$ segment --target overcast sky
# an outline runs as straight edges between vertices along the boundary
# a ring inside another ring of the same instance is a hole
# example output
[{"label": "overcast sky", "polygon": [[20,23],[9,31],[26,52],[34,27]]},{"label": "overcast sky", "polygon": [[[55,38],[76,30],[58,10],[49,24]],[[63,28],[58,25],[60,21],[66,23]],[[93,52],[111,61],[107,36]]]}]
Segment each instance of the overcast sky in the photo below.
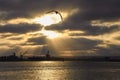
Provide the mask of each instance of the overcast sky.
[{"label": "overcast sky", "polygon": [[[15,51],[16,51],[18,55],[25,52],[27,50],[26,55],[34,55],[43,54],[45,53],[44,48],[50,50],[51,55],[73,56],[89,56],[95,55],[102,56],[106,55],[111,56],[116,56],[120,55],[120,5],[120,0],[0,0],[0,55],[6,55],[10,54]],[[32,20],[37,17],[38,18],[44,15],[51,10],[55,10],[59,12],[62,15],[63,19],[62,23],[50,25],[44,28],[49,31],[54,31],[60,34],[63,35],[55,39],[50,39],[46,36],[40,33],[36,33],[39,32],[43,27],[43,25],[33,22]]]}]

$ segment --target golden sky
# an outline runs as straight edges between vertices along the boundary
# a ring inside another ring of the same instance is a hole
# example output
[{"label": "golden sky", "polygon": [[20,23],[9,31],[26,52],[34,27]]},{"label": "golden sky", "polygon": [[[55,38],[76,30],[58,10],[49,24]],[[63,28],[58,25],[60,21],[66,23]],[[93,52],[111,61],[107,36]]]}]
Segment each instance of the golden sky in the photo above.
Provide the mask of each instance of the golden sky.
[{"label": "golden sky", "polygon": [[44,48],[50,50],[51,55],[70,56],[83,56],[100,55],[98,56],[104,55],[108,55],[113,56],[120,55],[120,14],[120,9],[119,11],[120,6],[118,4],[120,1],[118,0],[109,0],[99,1],[91,0],[93,1],[85,0],[70,0],[72,1],[67,0],[63,1],[53,0],[25,0],[12,0],[8,1],[4,0],[1,0],[0,3],[0,49],[0,55],[8,55],[13,54],[11,53],[15,51],[18,55],[27,51],[25,55],[42,55],[45,53]]}]

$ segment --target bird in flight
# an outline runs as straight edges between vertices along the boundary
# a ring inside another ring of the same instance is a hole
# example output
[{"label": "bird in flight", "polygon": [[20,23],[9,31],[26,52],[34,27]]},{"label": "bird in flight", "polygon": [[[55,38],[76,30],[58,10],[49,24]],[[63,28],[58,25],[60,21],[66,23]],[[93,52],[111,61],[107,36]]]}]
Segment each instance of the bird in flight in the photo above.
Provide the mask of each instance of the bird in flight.
[{"label": "bird in flight", "polygon": [[62,23],[63,22],[63,18],[60,12],[59,12],[55,10],[50,10],[52,11],[47,12],[47,14],[50,13],[55,13],[60,15],[61,19]]}]

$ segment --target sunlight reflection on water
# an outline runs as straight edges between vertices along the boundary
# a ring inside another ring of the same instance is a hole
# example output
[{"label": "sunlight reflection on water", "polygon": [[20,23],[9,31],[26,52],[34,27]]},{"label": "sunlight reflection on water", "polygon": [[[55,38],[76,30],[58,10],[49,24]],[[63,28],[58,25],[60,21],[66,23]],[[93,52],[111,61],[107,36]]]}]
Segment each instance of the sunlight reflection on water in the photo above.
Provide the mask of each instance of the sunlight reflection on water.
[{"label": "sunlight reflection on water", "polygon": [[120,65],[118,61],[118,63],[108,62],[74,62],[66,61],[62,62],[54,61],[42,61],[40,62],[0,62],[0,80],[119,80],[120,78],[119,73],[120,75]]}]

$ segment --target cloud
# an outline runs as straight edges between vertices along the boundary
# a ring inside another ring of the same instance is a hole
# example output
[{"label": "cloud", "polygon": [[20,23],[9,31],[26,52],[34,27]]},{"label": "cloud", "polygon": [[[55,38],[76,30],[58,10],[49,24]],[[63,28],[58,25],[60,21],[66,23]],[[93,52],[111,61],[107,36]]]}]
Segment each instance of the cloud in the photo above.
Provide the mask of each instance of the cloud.
[{"label": "cloud", "polygon": [[119,56],[120,55],[119,51],[120,53],[120,45],[109,45],[109,47],[107,48],[98,47],[98,48],[96,52],[98,55],[105,56]]},{"label": "cloud", "polygon": [[30,24],[22,23],[24,24],[20,23],[22,24],[17,24],[13,25],[15,24],[2,25],[0,27],[0,33],[15,33],[22,34],[30,32],[34,31],[32,32],[37,31],[39,31],[41,29],[40,25],[34,24]]},{"label": "cloud", "polygon": [[69,42],[74,44],[72,45],[71,46],[68,42],[69,47],[70,45],[71,50],[88,50],[95,49],[96,45],[102,43],[102,41],[100,40],[92,40],[85,38],[71,38],[70,41],[72,42]]},{"label": "cloud", "polygon": [[104,27],[109,27],[116,26],[120,26],[120,20],[119,19],[117,20],[95,20],[91,21],[91,25],[93,26]]},{"label": "cloud", "polygon": [[41,37],[37,37],[31,38],[28,39],[27,43],[31,43],[31,45],[42,45],[46,44],[46,37],[42,36]]},{"label": "cloud", "polygon": [[115,39],[120,40],[120,36]]},{"label": "cloud", "polygon": [[[44,12],[46,12],[50,10],[55,10],[53,9],[57,10],[55,9],[60,10],[68,10],[72,8],[71,4],[68,0],[63,2],[64,1],[60,1],[52,0],[53,1],[45,0],[33,0],[35,1],[31,0],[27,1],[22,0],[18,1],[13,0],[9,1],[4,0],[0,0],[0,11],[3,11],[7,13],[5,14],[4,15],[4,19],[11,19],[21,17],[25,17],[23,18],[27,17],[25,18],[31,17],[35,17],[32,15],[40,14]],[[76,4],[76,3],[75,1],[71,1],[73,2],[72,4]]]},{"label": "cloud", "polygon": [[34,16],[32,15],[40,14],[44,12],[46,12],[50,10],[54,10],[67,11],[70,13],[71,9],[77,8],[81,10],[77,13],[78,14],[73,15],[68,19],[70,23],[72,21],[74,23],[78,23],[84,21],[100,19],[115,19],[120,17],[120,9],[119,11],[120,5],[119,6],[120,2],[119,0],[103,0],[105,1],[101,0],[102,1],[94,0],[90,0],[92,1],[86,0],[81,0],[71,1],[67,0],[63,1],[53,0],[52,1],[48,0],[33,0],[35,1],[31,0],[27,1],[21,0],[16,0],[18,1],[13,0],[9,1],[5,0],[0,0],[0,12],[2,11],[6,12],[4,16],[4,19],[9,19],[21,17],[27,17],[25,18],[32,17]]},{"label": "cloud", "polygon": [[0,34],[0,38],[3,38],[1,39],[6,38],[12,36],[12,34],[8,33],[3,33],[5,34]]},{"label": "cloud", "polygon": [[52,45],[58,48],[58,50],[72,50],[70,51],[75,50],[91,50],[97,47],[95,46],[102,43],[102,41],[100,40],[95,40],[84,38],[62,38],[56,41],[53,40],[52,44],[53,43]]},{"label": "cloud", "polygon": [[[93,26],[89,23],[88,23],[84,25],[66,25],[68,26],[60,25],[62,26],[58,25],[54,25],[47,27],[46,28],[46,29],[51,30],[55,30],[59,31],[68,30],[72,32],[73,31],[78,31],[78,30],[83,32],[84,33],[77,35],[80,36],[78,35],[83,36],[81,35],[85,36],[90,35],[96,36],[94,35],[102,35],[107,33],[111,33],[117,31],[119,31],[120,29],[120,27],[118,26],[105,27],[101,26],[97,27],[99,26]],[[73,33],[70,33],[74,36],[74,34],[76,35],[76,33],[75,33],[72,34]]]},{"label": "cloud", "polygon": [[[3,22],[9,22],[9,24],[7,23],[4,25],[0,25],[0,38],[2,39],[1,45],[9,45],[7,44],[2,44],[2,43],[6,43],[8,40],[10,44],[14,44],[12,42],[16,40],[21,40],[23,36],[21,37],[17,37],[18,33],[19,35],[23,35],[26,33],[35,32],[41,30],[42,26],[38,24],[34,24],[28,21],[41,16],[47,12],[52,10],[56,10],[60,12],[62,14],[63,18],[63,22],[59,24],[53,25],[46,27],[47,30],[53,30],[61,32],[59,33],[67,34],[71,38],[65,37],[63,38],[65,39],[60,39],[61,44],[59,44],[54,41],[52,42],[54,43],[62,50],[73,50],[77,52],[79,55],[80,51],[78,50],[84,51],[89,51],[87,52],[94,50],[98,52],[95,52],[101,55],[113,55],[113,53],[117,53],[118,54],[120,42],[119,41],[119,33],[120,27],[119,23],[120,15],[120,0],[70,0],[66,0],[62,1],[58,0],[9,0],[11,1],[5,0],[0,0],[0,19],[1,23]],[[28,45],[33,46],[49,44],[50,43],[46,42],[46,37],[40,34],[35,34],[35,35],[31,33],[24,41],[22,41],[21,45]],[[97,45],[107,45],[107,47],[99,46]],[[64,18],[65,14],[62,13],[67,13],[66,16],[68,17]],[[94,23],[96,25],[93,25],[93,21]],[[16,21],[16,24],[13,23]],[[65,47],[63,47],[64,45],[65,43]],[[23,21],[27,20],[26,22]]]}]

